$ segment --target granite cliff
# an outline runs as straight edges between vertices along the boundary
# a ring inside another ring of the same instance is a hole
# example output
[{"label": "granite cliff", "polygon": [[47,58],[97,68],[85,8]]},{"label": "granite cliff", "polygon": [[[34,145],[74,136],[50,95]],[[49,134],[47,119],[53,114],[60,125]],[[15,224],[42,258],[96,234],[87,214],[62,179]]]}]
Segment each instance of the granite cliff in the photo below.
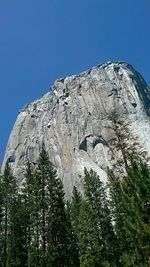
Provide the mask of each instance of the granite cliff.
[{"label": "granite cliff", "polygon": [[141,145],[145,150],[150,151],[150,90],[143,78],[132,66],[123,62],[107,62],[82,73],[61,79],[57,80],[50,91],[39,99],[25,106],[20,112],[17,119],[10,136],[7,147],[3,164],[4,167],[7,159],[10,163],[14,173],[18,179],[22,179],[22,172],[28,159],[35,163],[42,145],[44,144],[51,160],[58,170],[58,174],[62,178],[67,195],[69,196],[72,190],[73,185],[80,187],[82,183],[81,178],[83,173],[84,167],[91,168],[97,171],[103,181],[106,180],[106,167],[111,164],[113,147],[109,146],[109,141],[112,137],[112,132],[109,127],[111,124],[110,116],[115,110],[119,117],[129,122],[130,128],[133,135],[137,136]]}]

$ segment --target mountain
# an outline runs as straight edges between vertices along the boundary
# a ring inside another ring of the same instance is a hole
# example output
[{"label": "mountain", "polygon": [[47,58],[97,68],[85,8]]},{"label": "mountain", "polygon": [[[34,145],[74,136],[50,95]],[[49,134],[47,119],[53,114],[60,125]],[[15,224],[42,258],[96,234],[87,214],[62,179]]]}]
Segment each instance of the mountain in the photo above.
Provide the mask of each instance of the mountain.
[{"label": "mountain", "polygon": [[17,119],[10,136],[7,147],[3,164],[3,168],[7,160],[9,161],[14,173],[19,180],[23,179],[23,170],[28,159],[35,163],[42,145],[44,144],[51,160],[58,170],[58,174],[62,178],[67,195],[69,196],[72,190],[73,185],[79,186],[78,188],[82,187],[82,175],[85,166],[88,169],[92,168],[98,173],[103,181],[106,181],[106,167],[111,164],[113,156],[113,147],[110,143],[113,134],[110,128],[112,122],[110,118],[113,113],[117,113],[118,117],[129,123],[132,134],[137,137],[140,144],[146,151],[150,152],[150,91],[148,86],[140,74],[130,65],[124,62],[107,62],[107,63],[99,65],[79,74],[56,80],[50,91],[39,99],[25,106],[20,112]]}]

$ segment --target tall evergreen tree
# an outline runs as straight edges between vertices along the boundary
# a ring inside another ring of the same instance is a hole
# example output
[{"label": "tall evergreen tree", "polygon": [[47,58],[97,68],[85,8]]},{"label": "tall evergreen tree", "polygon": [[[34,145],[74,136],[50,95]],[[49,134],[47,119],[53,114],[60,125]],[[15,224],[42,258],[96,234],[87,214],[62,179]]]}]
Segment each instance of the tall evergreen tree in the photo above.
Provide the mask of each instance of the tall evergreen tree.
[{"label": "tall evergreen tree", "polygon": [[[143,233],[142,226],[143,225],[142,220],[144,209],[139,209],[143,200],[147,202],[148,204],[148,196],[146,201],[146,193],[145,186],[148,187],[149,182],[148,173],[148,169],[144,164],[144,159],[148,159],[147,157],[147,153],[142,149],[137,141],[138,139],[132,136],[129,125],[122,120],[115,113],[110,117],[112,124],[111,129],[114,133],[114,138],[109,141],[114,145],[114,153],[118,155],[118,159],[115,163],[113,171],[108,170],[108,176],[111,181],[110,184],[110,192],[112,201],[112,205],[113,217],[115,222],[115,226],[120,250],[118,250],[118,256],[120,253],[120,266],[145,266],[144,263],[145,254],[149,254],[148,251],[148,246],[146,246],[144,254],[143,254],[144,249],[140,249],[145,245],[139,245],[141,238],[141,234]],[[142,194],[139,192],[145,192],[145,198],[141,199]],[[147,241],[149,235],[148,230],[148,224],[145,229],[147,229]],[[149,205],[142,204],[144,205],[147,211]]]},{"label": "tall evergreen tree", "polygon": [[79,220],[80,210],[82,202],[82,196],[80,192],[78,190],[76,186],[73,187],[73,188],[71,200],[69,204],[70,208],[70,214],[71,220],[73,227],[74,230],[76,235],[78,234],[78,230]]},{"label": "tall evergreen tree", "polygon": [[138,159],[130,159],[130,166],[128,169],[128,175],[121,181],[118,180],[113,173],[109,173],[110,185],[110,191],[113,205],[112,206],[114,215],[115,227],[119,245],[118,256],[120,259],[119,266],[148,266],[148,260],[150,256],[150,230],[149,207],[150,199],[149,195],[150,183],[150,175],[148,167],[145,163]]},{"label": "tall evergreen tree", "polygon": [[69,267],[78,267],[80,266],[79,253],[79,245],[77,237],[76,232],[73,226],[73,221],[71,219],[71,206],[69,201],[68,200],[66,207],[67,225],[67,244],[68,264]]},{"label": "tall evergreen tree", "polygon": [[79,217],[78,234],[79,245],[80,251],[80,266],[83,267],[88,267],[86,266],[94,267],[105,266],[103,265],[102,264],[101,251],[102,247],[100,245],[100,241],[98,233],[98,229],[96,223],[97,223],[94,212],[89,204],[86,200],[82,200]]},{"label": "tall evergreen tree", "polygon": [[27,258],[27,266],[32,267],[61,266],[78,267],[78,249],[76,244],[76,240],[72,226],[68,209],[65,209],[64,194],[62,182],[58,177],[55,169],[50,161],[47,153],[43,147],[38,160],[35,170],[33,171],[30,163],[27,164],[24,186],[22,190],[22,203],[24,207],[24,214],[27,214],[26,219],[26,230],[28,255]]},{"label": "tall evergreen tree", "polygon": [[92,170],[88,172],[85,168],[84,187],[84,191],[87,201],[89,204],[92,210],[95,217],[96,223],[95,228],[99,229],[98,230],[97,233],[99,237],[99,245],[101,248],[101,257],[103,264],[103,266],[110,264],[113,266],[115,265],[115,248],[116,240],[115,235],[113,229],[112,221],[109,204],[108,197],[106,193],[106,188],[103,183],[100,179],[98,175]]},{"label": "tall evergreen tree", "polygon": [[2,177],[1,182],[1,188],[2,192],[1,197],[3,214],[2,212],[2,221],[3,219],[2,226],[2,242],[3,246],[2,253],[2,264],[4,267],[9,266],[13,266],[15,259],[16,255],[15,250],[15,238],[14,234],[15,224],[15,210],[17,194],[17,187],[15,179],[12,174],[12,172],[8,162],[7,162],[5,167],[4,174]]},{"label": "tall evergreen tree", "polygon": [[38,247],[40,258],[39,262],[40,266],[67,266],[67,261],[68,257],[67,252],[67,221],[64,202],[64,195],[63,186],[61,180],[57,177],[57,173],[49,159],[48,155],[43,146],[37,163],[37,167],[35,172],[36,188],[37,186],[36,193],[37,212],[38,218],[37,220],[38,224],[38,231],[37,235],[38,239]]},{"label": "tall evergreen tree", "polygon": [[140,258],[143,265],[147,265],[147,262],[150,256],[150,193],[149,195],[150,189],[150,171],[148,166],[145,162],[138,158],[131,158],[131,164],[126,181],[123,187],[126,196],[126,202],[130,204],[128,204],[128,209],[132,210],[132,215],[128,223],[128,230],[132,233],[133,237],[132,237],[136,242],[137,246],[136,249],[138,252]]},{"label": "tall evergreen tree", "polygon": [[33,233],[32,252],[32,256],[31,261],[33,266],[36,267],[43,266],[41,265],[40,264],[40,259],[44,257],[42,256],[41,255],[41,247],[40,243],[41,237],[41,230],[40,232],[41,224],[41,177],[38,176],[37,173],[34,173],[33,179],[33,192],[32,196],[33,206],[33,222],[32,220]]},{"label": "tall evergreen tree", "polygon": [[28,237],[27,233],[28,219],[28,214],[26,208],[26,203],[25,203],[22,195],[20,194],[19,194],[16,196],[15,203],[13,203],[12,218],[12,223],[13,229],[12,234],[13,232],[12,239],[13,248],[12,253],[12,257],[11,255],[12,260],[10,266],[14,266],[18,267],[27,266],[28,250]]},{"label": "tall evergreen tree", "polygon": [[26,226],[27,246],[27,266],[29,267],[34,266],[36,262],[36,256],[35,258],[36,251],[35,242],[36,236],[35,238],[35,233],[36,217],[37,219],[36,212],[36,204],[37,206],[36,199],[36,193],[35,186],[36,182],[34,178],[33,169],[33,168],[30,162],[28,160],[27,164],[25,174],[24,173],[25,178],[22,190],[22,198],[24,210],[24,214],[26,214]]}]

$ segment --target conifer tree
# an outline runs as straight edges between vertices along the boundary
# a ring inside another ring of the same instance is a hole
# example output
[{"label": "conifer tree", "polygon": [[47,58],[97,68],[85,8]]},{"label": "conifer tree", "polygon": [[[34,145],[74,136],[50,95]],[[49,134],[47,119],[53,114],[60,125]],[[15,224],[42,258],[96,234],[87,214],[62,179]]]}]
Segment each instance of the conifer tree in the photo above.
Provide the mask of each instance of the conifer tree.
[{"label": "conifer tree", "polygon": [[82,202],[82,196],[80,192],[78,190],[76,186],[73,187],[73,188],[71,200],[69,204],[70,208],[70,214],[71,220],[76,236],[78,235],[78,229],[79,219],[80,209]]},{"label": "conifer tree", "polygon": [[102,260],[101,255],[101,251],[102,247],[100,246],[100,242],[98,233],[98,229],[96,224],[97,222],[95,216],[92,209],[88,202],[86,200],[82,200],[79,217],[78,234],[79,245],[80,249],[80,266],[83,267],[89,266],[91,267],[95,267],[104,266],[101,264]]},{"label": "conifer tree", "polygon": [[17,194],[17,187],[15,179],[12,174],[12,172],[8,162],[7,162],[5,167],[4,174],[2,177],[1,182],[1,186],[2,194],[1,198],[2,202],[2,208],[3,212],[2,221],[3,219],[2,226],[2,242],[3,246],[2,251],[2,264],[4,267],[13,265],[14,264],[16,255],[15,252],[15,240],[14,236],[15,222],[15,218],[14,220],[15,214],[15,210]]},{"label": "conifer tree", "polygon": [[78,267],[80,266],[79,253],[79,244],[75,230],[73,226],[73,222],[71,220],[71,206],[68,200],[66,207],[67,225],[67,244],[68,264],[69,267]]},{"label": "conifer tree", "polygon": [[62,183],[60,179],[56,177],[54,171],[48,186],[48,190],[50,195],[49,202],[48,223],[48,253],[51,255],[49,259],[52,266],[61,266],[63,267],[67,265],[67,261],[68,257],[67,252],[67,221],[65,210],[64,201],[64,193]]},{"label": "conifer tree", "polygon": [[143,159],[147,158],[147,154],[139,144],[138,139],[138,137],[134,135],[135,136],[132,135],[129,122],[127,120],[120,118],[120,117],[116,111],[115,113],[115,111],[110,114],[109,119],[111,121],[111,125],[106,127],[113,133],[111,133],[112,137],[107,144],[113,146],[112,156],[112,160],[114,160],[114,164],[113,165],[115,173],[117,170],[120,174],[123,173],[128,172],[128,168],[130,164],[130,158],[137,155],[141,157]]},{"label": "conifer tree", "polygon": [[79,254],[76,257],[77,261],[76,266],[80,266],[80,258],[79,260],[81,253],[80,249],[79,232],[80,232],[79,228],[80,214],[80,210],[82,203],[82,196],[80,192],[78,190],[76,186],[73,187],[72,196],[69,203],[67,208],[71,222],[71,225],[75,242],[75,251]]},{"label": "conifer tree", "polygon": [[39,266],[67,266],[67,261],[68,257],[67,252],[67,228],[66,215],[64,201],[64,195],[63,186],[61,180],[57,177],[57,173],[49,159],[48,155],[43,146],[37,163],[37,167],[34,175],[35,175],[36,194],[37,212],[38,217],[37,220],[37,225],[36,229],[38,230],[37,234],[38,246],[38,253],[40,256]]},{"label": "conifer tree", "polygon": [[34,266],[35,262],[36,262],[35,255],[36,248],[35,247],[35,233],[36,215],[36,211],[35,213],[37,202],[36,204],[35,197],[35,185],[36,181],[35,181],[33,172],[33,168],[30,162],[28,160],[25,173],[24,175],[25,177],[24,185],[22,189],[22,197],[24,204],[24,212],[26,215],[26,219],[27,243],[27,266],[29,267]]},{"label": "conifer tree", "polygon": [[11,233],[12,239],[11,237],[12,242],[11,257],[10,266],[14,266],[18,267],[27,266],[28,250],[28,234],[27,230],[28,222],[28,214],[26,208],[26,203],[25,203],[22,195],[21,194],[17,194],[19,195],[16,195],[15,201],[13,204],[13,206],[11,218],[12,229]]},{"label": "conifer tree", "polygon": [[[148,195],[146,192],[145,188],[149,188],[149,178],[147,179],[149,171],[144,162],[144,157],[147,161],[147,153],[140,147],[136,137],[133,137],[131,133],[129,128],[129,124],[121,120],[115,113],[110,117],[112,124],[111,129],[114,133],[114,138],[109,142],[114,145],[114,152],[118,155],[118,159],[115,164],[113,170],[108,170],[108,175],[110,182],[109,186],[112,203],[111,209],[113,214],[113,218],[115,223],[115,228],[117,237],[117,241],[119,245],[117,254],[119,255],[120,263],[119,261],[120,266],[145,266],[145,258],[144,254],[147,254],[147,259],[149,254],[148,250],[148,246],[143,244],[140,245],[141,241],[141,236],[144,235],[148,244],[149,234],[149,228],[147,224],[146,227],[142,226],[143,224],[142,220],[144,209],[138,208],[146,206],[146,211],[149,205],[145,205],[145,200],[148,204]],[[147,234],[145,233],[145,229],[147,229]],[[145,246],[145,253],[143,252]],[[123,172],[125,168],[126,172]],[[145,191],[145,194],[141,193]],[[143,201],[141,196],[143,195]]]},{"label": "conifer tree", "polygon": [[109,204],[108,197],[106,193],[106,188],[98,175],[92,170],[88,172],[85,168],[84,185],[84,194],[85,192],[86,199],[90,206],[92,210],[95,217],[96,223],[95,228],[97,228],[97,234],[99,237],[99,247],[101,247],[101,259],[103,263],[103,266],[110,264],[114,267],[115,261],[115,248],[116,240],[115,235],[113,229],[112,221]]},{"label": "conifer tree", "polygon": [[35,170],[32,170],[31,164],[28,162],[26,170],[24,187],[22,191],[22,200],[24,204],[24,211],[27,215],[26,219],[27,241],[28,254],[27,259],[27,266],[45,267],[48,266],[77,267],[79,262],[78,249],[76,244],[76,240],[72,226],[69,211],[65,207],[63,186],[61,180],[57,177],[57,173],[49,159],[48,155],[43,146]]},{"label": "conifer tree", "polygon": [[33,182],[33,192],[32,196],[33,206],[33,222],[32,220],[33,233],[32,252],[32,256],[31,261],[34,267],[40,267],[41,249],[40,250],[41,244],[40,246],[41,232],[40,230],[41,226],[41,181],[39,176],[34,171]]},{"label": "conifer tree", "polygon": [[137,158],[131,158],[130,161],[130,166],[128,169],[128,175],[121,181],[118,180],[113,173],[109,173],[111,198],[113,203],[112,208],[114,216],[115,226],[116,233],[118,241],[118,256],[120,260],[119,262],[120,266],[147,266],[150,255],[150,226],[149,207],[150,199],[149,195],[150,183],[150,174],[148,166],[144,162]]},{"label": "conifer tree", "polygon": [[150,188],[150,172],[149,168],[146,163],[137,157],[130,160],[131,161],[131,165],[129,169],[128,174],[126,181],[123,186],[124,193],[126,197],[126,203],[128,204],[127,211],[132,210],[132,215],[128,216],[128,222],[127,226],[128,228],[128,232],[132,233],[132,237],[130,233],[130,235],[133,241],[136,246],[135,248],[138,253],[139,265],[141,261],[141,266],[146,266],[148,260],[150,256],[150,196],[149,192]]}]

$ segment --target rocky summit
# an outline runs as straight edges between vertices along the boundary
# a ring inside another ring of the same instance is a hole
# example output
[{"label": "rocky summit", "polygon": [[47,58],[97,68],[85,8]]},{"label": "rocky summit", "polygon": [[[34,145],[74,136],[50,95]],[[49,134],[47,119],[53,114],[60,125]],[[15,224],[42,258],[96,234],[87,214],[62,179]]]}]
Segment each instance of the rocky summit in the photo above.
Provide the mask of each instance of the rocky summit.
[{"label": "rocky summit", "polygon": [[150,91],[148,86],[140,74],[130,65],[123,62],[108,62],[92,68],[80,74],[56,80],[50,91],[39,99],[25,106],[20,112],[17,119],[10,136],[7,147],[3,164],[3,168],[7,160],[8,160],[16,177],[21,180],[23,179],[23,170],[28,159],[35,164],[42,145],[44,144],[51,160],[58,170],[58,175],[62,178],[67,196],[71,194],[72,189],[75,184],[80,189],[82,186],[82,177],[85,166],[88,169],[93,168],[104,182],[107,178],[106,173],[106,168],[111,165],[113,149],[109,143],[112,136],[110,115],[114,112],[117,112],[118,116],[129,123],[132,134],[137,137],[140,144],[146,151],[150,152]]}]

